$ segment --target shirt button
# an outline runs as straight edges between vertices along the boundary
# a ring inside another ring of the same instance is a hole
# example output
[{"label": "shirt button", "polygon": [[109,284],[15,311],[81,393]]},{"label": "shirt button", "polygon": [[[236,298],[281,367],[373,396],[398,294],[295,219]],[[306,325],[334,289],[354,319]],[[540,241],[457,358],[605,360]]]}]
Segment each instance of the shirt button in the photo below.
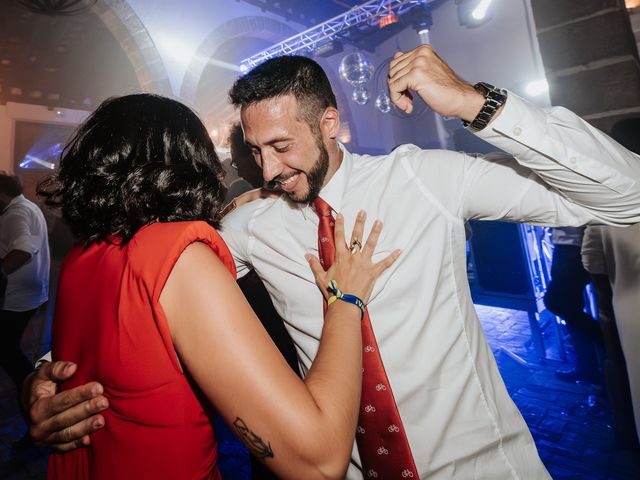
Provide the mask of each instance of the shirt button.
[{"label": "shirt button", "polygon": [[522,128],[517,126],[513,128],[513,131],[514,135],[518,136],[521,135],[522,131]]}]

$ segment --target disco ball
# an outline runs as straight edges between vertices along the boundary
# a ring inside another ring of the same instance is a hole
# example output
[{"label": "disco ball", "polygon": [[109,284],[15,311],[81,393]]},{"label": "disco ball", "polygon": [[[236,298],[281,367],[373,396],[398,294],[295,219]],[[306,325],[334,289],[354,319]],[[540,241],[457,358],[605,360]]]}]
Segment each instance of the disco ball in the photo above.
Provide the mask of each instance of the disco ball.
[{"label": "disco ball", "polygon": [[341,62],[339,68],[339,75],[350,85],[355,87],[366,84],[371,78],[374,71],[374,67],[369,58],[364,54],[359,52],[355,52],[344,57]]},{"label": "disco ball", "polygon": [[389,95],[385,92],[380,92],[376,98],[375,102],[375,106],[380,112],[385,113],[389,113],[392,107],[391,102]]},{"label": "disco ball", "polygon": [[369,97],[369,93],[365,86],[359,85],[354,88],[352,95],[352,99],[355,103],[359,105],[364,105],[368,103]]}]

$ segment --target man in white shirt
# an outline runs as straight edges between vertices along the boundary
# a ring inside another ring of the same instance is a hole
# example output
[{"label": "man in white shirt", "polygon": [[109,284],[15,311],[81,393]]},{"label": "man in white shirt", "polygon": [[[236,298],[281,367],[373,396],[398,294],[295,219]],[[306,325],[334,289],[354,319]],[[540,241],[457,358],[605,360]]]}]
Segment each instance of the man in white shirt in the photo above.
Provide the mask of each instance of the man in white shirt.
[{"label": "man in white shirt", "polygon": [[[640,223],[626,228],[619,228],[604,226],[590,226],[586,229],[582,249],[582,259],[586,270],[594,276],[594,285],[598,294],[599,307],[608,303],[606,299],[601,298],[603,288],[601,281],[605,279],[609,283],[611,296],[609,300],[613,313],[625,362],[634,420],[636,437],[635,441],[628,441],[625,434],[628,430],[627,425],[617,428],[618,433],[622,435],[621,443],[626,443],[637,450],[640,443],[640,352],[638,345],[640,338]],[[615,124],[612,130],[612,137],[626,147],[635,152],[640,152],[640,118],[634,117],[622,120]],[[622,400],[617,398],[616,403],[621,410],[617,412],[625,420]],[[614,376],[625,369],[619,366],[610,374]],[[611,394],[624,395],[620,390]]]},{"label": "man in white shirt", "polygon": [[[317,63],[300,57],[284,57],[268,61],[237,81],[230,94],[233,103],[239,106],[246,140],[263,172],[264,179],[284,191],[282,197],[258,200],[242,206],[225,218],[223,235],[236,258],[239,276],[253,267],[264,282],[295,343],[303,370],[308,368],[315,355],[322,326],[322,298],[304,261],[305,252],[318,252],[318,217],[309,205],[318,195],[352,225],[359,209],[384,222],[386,231],[380,239],[378,256],[399,247],[403,256],[377,282],[368,307],[381,356],[420,477],[435,479],[462,478],[548,478],[523,419],[509,397],[475,315],[466,277],[464,221],[472,219],[501,219],[534,223],[579,225],[589,222],[619,224],[640,222],[640,160],[565,109],[541,110],[510,94],[483,83],[473,87],[457,77],[428,45],[409,52],[396,55],[390,66],[389,85],[392,101],[405,112],[412,111],[412,89],[438,114],[461,118],[482,138],[513,154],[518,161],[502,154],[478,157],[447,151],[425,151],[408,144],[385,156],[374,157],[352,154],[336,141],[341,121],[329,82]],[[52,380],[66,379],[75,367],[63,374],[64,363],[45,366],[32,390],[32,434],[65,450],[88,442],[86,434],[93,431],[99,388],[93,385],[55,396]],[[347,478],[376,477],[376,471],[362,470],[356,447]],[[34,393],[41,382],[49,382],[47,398]],[[57,415],[64,402],[78,405]],[[374,351],[369,344],[362,355]]]},{"label": "man in white shirt", "polygon": [[29,321],[41,305],[47,301],[49,281],[49,250],[46,223],[43,215],[39,207],[23,196],[21,184],[16,177],[0,174],[0,269],[7,279],[7,283],[3,299],[0,298],[0,364],[19,389],[24,379],[33,369],[31,362],[27,359],[20,349],[20,340]]}]

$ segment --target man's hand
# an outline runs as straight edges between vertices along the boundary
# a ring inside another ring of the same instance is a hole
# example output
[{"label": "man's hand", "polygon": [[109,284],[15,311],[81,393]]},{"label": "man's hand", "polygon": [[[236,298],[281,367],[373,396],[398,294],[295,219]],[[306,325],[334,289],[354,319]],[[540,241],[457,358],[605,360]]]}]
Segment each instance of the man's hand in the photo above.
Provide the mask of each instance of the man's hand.
[{"label": "man's hand", "polygon": [[406,113],[410,113],[413,109],[413,98],[411,91],[416,92],[433,111],[443,116],[453,116],[469,122],[474,120],[484,103],[484,96],[476,91],[473,86],[461,79],[438,55],[430,45],[422,45],[407,53],[397,52],[389,65],[389,72],[388,83],[391,99],[397,107]]},{"label": "man's hand", "polygon": [[29,433],[38,445],[50,447],[63,452],[90,445],[89,434],[103,427],[105,422],[104,417],[98,413],[108,408],[108,401],[102,394],[104,389],[98,382],[92,382],[57,394],[57,384],[68,379],[75,373],[77,366],[70,362],[57,361],[59,362],[45,362],[41,368],[27,377],[23,385],[23,406],[28,413],[30,425]]}]

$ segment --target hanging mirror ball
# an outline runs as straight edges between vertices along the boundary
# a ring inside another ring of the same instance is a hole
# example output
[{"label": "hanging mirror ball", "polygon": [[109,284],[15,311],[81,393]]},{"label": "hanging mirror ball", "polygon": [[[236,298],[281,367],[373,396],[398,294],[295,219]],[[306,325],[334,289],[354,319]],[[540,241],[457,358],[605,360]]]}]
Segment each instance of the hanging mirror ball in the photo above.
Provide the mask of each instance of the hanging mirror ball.
[{"label": "hanging mirror ball", "polygon": [[376,98],[375,102],[375,106],[380,112],[385,113],[389,113],[392,107],[391,102],[389,95],[385,92],[380,92]]},{"label": "hanging mirror ball", "polygon": [[364,54],[359,52],[355,52],[344,57],[341,62],[339,68],[339,74],[348,84],[355,87],[366,83],[371,79],[374,69],[374,67],[369,58]]},{"label": "hanging mirror ball", "polygon": [[352,99],[356,104],[360,105],[364,105],[368,102],[369,98],[369,93],[365,86],[356,86],[353,91],[352,95]]}]

